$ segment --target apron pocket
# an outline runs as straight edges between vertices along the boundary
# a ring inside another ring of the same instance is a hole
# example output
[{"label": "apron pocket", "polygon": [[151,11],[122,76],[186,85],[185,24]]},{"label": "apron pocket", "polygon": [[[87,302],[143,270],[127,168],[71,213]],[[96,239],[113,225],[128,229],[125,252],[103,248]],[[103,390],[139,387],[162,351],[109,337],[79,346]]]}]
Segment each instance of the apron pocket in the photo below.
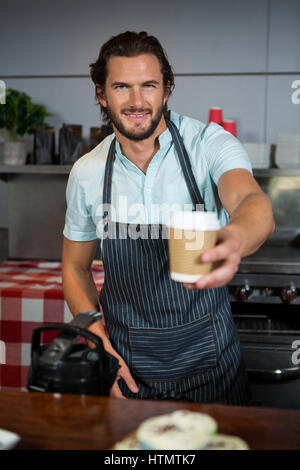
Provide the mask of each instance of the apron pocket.
[{"label": "apron pocket", "polygon": [[208,369],[216,365],[216,347],[211,323],[209,314],[197,321],[177,327],[172,328],[152,329],[129,328],[129,337],[132,359],[131,364],[133,372],[142,379],[150,381],[160,381],[182,379]]}]

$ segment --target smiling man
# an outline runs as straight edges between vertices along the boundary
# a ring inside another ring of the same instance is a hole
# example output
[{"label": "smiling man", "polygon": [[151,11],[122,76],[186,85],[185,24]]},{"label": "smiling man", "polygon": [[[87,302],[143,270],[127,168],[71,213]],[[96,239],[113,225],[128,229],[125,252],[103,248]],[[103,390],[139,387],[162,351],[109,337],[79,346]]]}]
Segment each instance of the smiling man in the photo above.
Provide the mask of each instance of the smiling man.
[{"label": "smiling man", "polygon": [[125,57],[112,56],[109,60],[109,71],[106,82],[105,87],[97,86],[99,102],[106,111],[108,117],[113,124],[115,133],[124,153],[133,163],[137,163],[140,169],[146,172],[148,164],[159,148],[158,136],[167,128],[163,118],[164,109],[169,93],[169,87],[164,86],[163,79],[158,58],[152,54],[141,54],[137,57]]},{"label": "smiling man", "polygon": [[[108,115],[119,133],[130,140],[137,141],[141,141],[150,138],[160,123],[161,129],[163,124],[162,120],[163,112],[168,93],[164,88],[158,60],[154,55],[146,54],[141,54],[138,61],[135,57],[125,60],[121,57],[111,57],[109,64],[109,74],[107,80],[105,92],[99,88],[99,100],[102,106],[106,108]],[[151,76],[156,77],[149,80],[149,70],[153,71]],[[134,106],[130,105],[134,101]],[[146,102],[148,107],[144,107]]]},{"label": "smiling man", "polygon": [[[273,230],[274,225],[270,201],[254,180],[248,156],[239,141],[215,123],[206,124],[167,110],[167,102],[174,87],[174,76],[162,46],[156,38],[145,33],[126,32],[112,38],[102,46],[97,61],[91,65],[91,75],[104,120],[112,124],[114,133],[75,163],[69,178],[67,193],[68,206],[64,231],[63,272],[64,293],[72,314],[100,309],[91,269],[97,243],[101,240],[105,280],[99,299],[109,336],[105,334],[103,325],[100,321],[89,328],[103,339],[105,349],[118,358],[120,366],[118,377],[111,390],[111,396],[121,398],[177,399],[199,402],[214,402],[243,405],[248,403],[247,382],[240,351],[239,339],[232,319],[227,284],[237,271],[241,258],[257,250]],[[166,206],[217,211],[222,224],[216,247],[202,255],[202,260],[216,262],[216,268],[193,284],[184,284],[170,280],[167,241],[162,235],[161,213],[152,211],[153,206]],[[143,207],[143,211],[129,211],[137,204]],[[112,227],[114,236],[108,236],[107,227]],[[119,201],[127,200],[128,212]]]}]

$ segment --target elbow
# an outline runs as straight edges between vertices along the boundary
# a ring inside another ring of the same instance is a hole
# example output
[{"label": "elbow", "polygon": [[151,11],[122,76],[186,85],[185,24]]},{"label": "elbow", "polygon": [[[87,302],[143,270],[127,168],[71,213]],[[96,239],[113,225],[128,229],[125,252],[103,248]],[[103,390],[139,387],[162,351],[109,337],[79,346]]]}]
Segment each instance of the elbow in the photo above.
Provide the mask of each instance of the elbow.
[{"label": "elbow", "polygon": [[267,237],[268,237],[273,233],[275,232],[276,226],[273,212],[272,203],[270,197],[264,194],[264,196],[267,200],[267,210],[269,213],[269,217],[265,220],[268,220],[269,218],[268,231]]},{"label": "elbow", "polygon": [[[273,233],[275,232],[276,226],[274,217],[272,208],[272,204],[271,206],[271,215],[270,230],[269,236]],[[271,204],[271,201],[270,202]]]},{"label": "elbow", "polygon": [[269,224],[268,229],[268,235],[267,235],[268,237],[273,233],[275,232],[276,226],[272,210],[272,207],[271,209],[270,220],[268,226]]},{"label": "elbow", "polygon": [[274,219],[272,219],[272,225],[270,233],[270,235],[275,232],[276,227]]}]

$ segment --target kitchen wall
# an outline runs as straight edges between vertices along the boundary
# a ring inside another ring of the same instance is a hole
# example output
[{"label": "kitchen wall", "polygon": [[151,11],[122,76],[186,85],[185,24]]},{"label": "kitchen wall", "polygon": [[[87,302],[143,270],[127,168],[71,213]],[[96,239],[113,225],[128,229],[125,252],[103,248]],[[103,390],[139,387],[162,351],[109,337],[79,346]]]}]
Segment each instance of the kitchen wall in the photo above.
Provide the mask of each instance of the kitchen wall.
[{"label": "kitchen wall", "polygon": [[[300,0],[294,0],[212,0],[208,1],[196,0],[152,0],[148,2],[140,0],[106,2],[99,0],[28,0],[24,2],[12,0],[1,5],[0,56],[0,77],[8,87],[19,89],[31,95],[34,102],[45,104],[52,115],[47,121],[58,129],[63,122],[82,124],[84,136],[88,136],[89,128],[99,124],[100,112],[94,101],[94,91],[89,74],[89,65],[97,57],[101,44],[112,36],[126,30],[146,31],[157,36],[165,48],[176,75],[176,88],[170,100],[170,108],[207,122],[209,107],[218,106],[223,108],[225,118],[236,120],[238,136],[242,142],[264,142],[275,143],[277,132],[300,133],[300,104],[292,103],[292,82],[300,79]],[[0,227],[4,228],[8,225],[7,202],[7,186],[0,180]]]}]

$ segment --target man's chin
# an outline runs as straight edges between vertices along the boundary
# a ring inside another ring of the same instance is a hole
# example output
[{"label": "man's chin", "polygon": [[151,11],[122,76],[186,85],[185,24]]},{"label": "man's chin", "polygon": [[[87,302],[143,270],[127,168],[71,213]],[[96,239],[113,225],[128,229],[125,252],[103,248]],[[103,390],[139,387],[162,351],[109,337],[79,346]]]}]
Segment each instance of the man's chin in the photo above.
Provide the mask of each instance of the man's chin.
[{"label": "man's chin", "polygon": [[152,127],[153,126],[148,126],[148,128],[141,128],[141,126],[137,127],[129,129],[127,127],[123,126],[118,126],[117,129],[123,136],[131,140],[138,141],[144,140],[148,138],[152,135],[154,131]]},{"label": "man's chin", "polygon": [[155,131],[163,115],[163,110],[162,107],[153,119],[152,113],[148,113],[145,122],[128,122],[126,118],[124,120],[124,116],[118,119],[114,113],[108,108],[111,121],[115,129],[124,137],[130,140],[136,141],[140,141],[148,139]]},{"label": "man's chin", "polygon": [[151,132],[147,131],[147,132],[140,133],[130,132],[125,132],[121,134],[125,137],[126,137],[131,140],[136,141],[141,141],[146,139],[150,137],[153,133],[151,130]]}]

